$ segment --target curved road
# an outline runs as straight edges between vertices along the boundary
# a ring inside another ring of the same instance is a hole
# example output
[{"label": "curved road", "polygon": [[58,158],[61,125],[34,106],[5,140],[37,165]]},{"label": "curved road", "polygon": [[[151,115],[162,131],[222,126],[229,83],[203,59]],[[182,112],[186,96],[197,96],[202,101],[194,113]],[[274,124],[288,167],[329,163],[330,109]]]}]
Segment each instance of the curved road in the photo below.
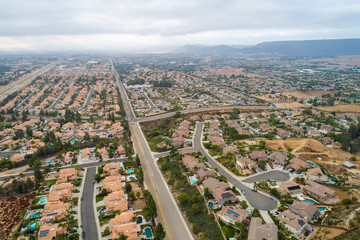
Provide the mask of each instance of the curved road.
[{"label": "curved road", "polygon": [[276,181],[286,181],[290,179],[290,178],[289,174],[283,171],[275,170],[274,170],[254,176],[252,176],[242,180],[243,182],[250,183],[256,182],[269,179],[273,179]]},{"label": "curved road", "polygon": [[245,191],[245,197],[252,207],[257,208],[260,210],[271,210],[277,208],[277,202],[270,199],[265,195],[261,193],[252,191],[252,190],[243,184],[229,173],[208,154],[203,147],[202,142],[201,144],[202,138],[201,140],[204,122],[198,122],[196,128],[194,139],[194,149],[202,153],[208,160],[208,164],[213,168],[217,168],[219,173],[225,176],[230,183],[235,186],[239,189]]}]

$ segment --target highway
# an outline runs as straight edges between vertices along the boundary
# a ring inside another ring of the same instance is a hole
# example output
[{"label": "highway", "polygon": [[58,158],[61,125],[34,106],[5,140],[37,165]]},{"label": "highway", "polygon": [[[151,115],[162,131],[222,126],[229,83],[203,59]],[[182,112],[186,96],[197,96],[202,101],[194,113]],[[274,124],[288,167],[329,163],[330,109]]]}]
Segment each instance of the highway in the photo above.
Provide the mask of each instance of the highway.
[{"label": "highway", "polygon": [[239,189],[245,191],[245,197],[252,207],[257,208],[260,210],[271,210],[277,208],[277,203],[269,198],[265,195],[261,193],[252,191],[252,190],[243,184],[231,174],[228,171],[224,170],[224,167],[215,161],[205,150],[202,144],[202,133],[204,125],[204,122],[199,122],[196,126],[196,130],[194,138],[194,151],[198,151],[202,153],[207,159],[207,163],[212,167],[218,169],[218,173],[224,175],[231,184],[235,186]]},{"label": "highway", "polygon": [[82,202],[79,198],[81,213],[81,222],[83,227],[81,231],[80,227],[80,236],[82,231],[86,232],[85,233],[85,238],[83,239],[90,240],[97,240],[98,238],[98,231],[95,218],[94,208],[93,203],[94,205],[94,186],[93,182],[96,172],[96,167],[90,167],[92,168],[87,168],[85,180],[84,178],[84,186],[82,195],[83,199],[83,201]]},{"label": "highway", "polygon": [[136,122],[136,118],[125,91],[123,84],[119,81],[119,76],[114,67],[110,58],[114,76],[115,75],[117,84],[119,88],[124,107],[129,124],[135,151],[139,155],[144,173],[144,178],[147,188],[152,194],[157,204],[158,210],[158,216],[157,220],[163,224],[168,239],[173,240],[182,239],[191,240],[193,237],[168,187],[166,182],[157,166],[156,162],[152,155],[148,144],[142,132],[138,122]]},{"label": "highway", "polygon": [[56,66],[57,62],[49,64],[48,65],[35,71],[28,74],[22,77],[18,80],[1,88],[0,91],[0,100],[2,100],[7,96],[15,92],[25,86],[29,84],[38,76],[43,74],[51,69]]}]

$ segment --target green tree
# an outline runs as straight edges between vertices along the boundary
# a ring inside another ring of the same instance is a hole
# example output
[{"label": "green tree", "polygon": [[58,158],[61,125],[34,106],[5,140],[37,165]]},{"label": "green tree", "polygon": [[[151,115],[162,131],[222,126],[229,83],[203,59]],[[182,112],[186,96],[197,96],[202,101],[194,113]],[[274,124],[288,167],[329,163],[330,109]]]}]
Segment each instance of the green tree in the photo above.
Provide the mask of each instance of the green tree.
[{"label": "green tree", "polygon": [[181,193],[178,195],[178,199],[181,204],[185,203],[189,198],[189,195],[186,193]]},{"label": "green tree", "polygon": [[166,234],[163,227],[161,223],[158,223],[155,229],[154,239],[157,240],[161,240],[165,238]]},{"label": "green tree", "polygon": [[126,183],[125,187],[125,191],[126,193],[130,193],[132,191],[132,187],[130,183]]},{"label": "green tree", "polygon": [[195,205],[194,203],[191,207],[191,211],[192,215],[194,215],[198,214],[201,210],[199,205],[195,203]]}]

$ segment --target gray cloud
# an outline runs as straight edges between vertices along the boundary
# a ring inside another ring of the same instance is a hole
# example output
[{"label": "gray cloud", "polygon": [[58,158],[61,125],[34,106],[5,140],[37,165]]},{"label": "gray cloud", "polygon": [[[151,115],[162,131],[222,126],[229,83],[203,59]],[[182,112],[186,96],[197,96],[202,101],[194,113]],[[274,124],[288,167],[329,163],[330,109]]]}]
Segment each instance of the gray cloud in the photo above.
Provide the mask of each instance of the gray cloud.
[{"label": "gray cloud", "polygon": [[[360,2],[356,0],[345,0],[341,1],[325,0],[235,0],[114,0],[60,0],[53,1],[45,0],[21,0],[7,1],[0,1],[0,49],[13,40],[13,45],[26,45],[41,48],[34,43],[35,39],[45,41],[45,45],[64,48],[61,43],[66,40],[68,45],[76,45],[76,39],[81,39],[83,35],[93,38],[88,45],[102,43],[93,43],[97,39],[108,43],[123,39],[131,39],[132,43],[152,45],[157,41],[161,44],[183,43],[211,43],[215,44],[228,43],[250,43],[271,40],[318,38],[335,38],[358,37],[360,33]],[[145,42],[141,39],[147,39],[151,42]]]}]

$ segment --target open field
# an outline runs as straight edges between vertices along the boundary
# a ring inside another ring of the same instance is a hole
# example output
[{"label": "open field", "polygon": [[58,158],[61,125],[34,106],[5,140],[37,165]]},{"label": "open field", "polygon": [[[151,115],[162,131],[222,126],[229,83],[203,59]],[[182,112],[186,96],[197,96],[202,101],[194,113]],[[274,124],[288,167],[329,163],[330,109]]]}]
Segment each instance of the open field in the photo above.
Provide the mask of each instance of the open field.
[{"label": "open field", "polygon": [[19,215],[21,211],[29,207],[31,203],[35,196],[32,192],[27,194],[17,195],[14,196],[4,197],[0,199],[0,239],[9,239],[10,236],[14,229],[19,223],[21,221],[21,217]]},{"label": "open field", "polygon": [[319,59],[311,60],[314,62],[329,63],[343,65],[355,65],[359,66],[360,64],[360,55],[346,55],[342,56],[338,56],[335,58]]},{"label": "open field", "polygon": [[307,98],[316,97],[320,97],[325,94],[329,94],[333,95],[335,93],[339,91],[306,91],[304,92],[283,92],[283,95],[289,96],[293,96],[297,98]]},{"label": "open field", "polygon": [[339,104],[334,106],[320,107],[312,107],[315,109],[320,111],[331,112],[335,112],[339,111],[345,113],[351,113],[355,114],[360,115],[360,104]]},{"label": "open field", "polygon": [[279,103],[275,103],[276,106],[280,108],[293,108],[308,107],[308,105],[294,101],[292,102],[287,102]]},{"label": "open field", "polygon": [[310,235],[308,239],[319,239],[328,240],[333,239],[341,234],[345,232],[345,231],[340,229],[326,228],[316,228],[314,232]]}]

